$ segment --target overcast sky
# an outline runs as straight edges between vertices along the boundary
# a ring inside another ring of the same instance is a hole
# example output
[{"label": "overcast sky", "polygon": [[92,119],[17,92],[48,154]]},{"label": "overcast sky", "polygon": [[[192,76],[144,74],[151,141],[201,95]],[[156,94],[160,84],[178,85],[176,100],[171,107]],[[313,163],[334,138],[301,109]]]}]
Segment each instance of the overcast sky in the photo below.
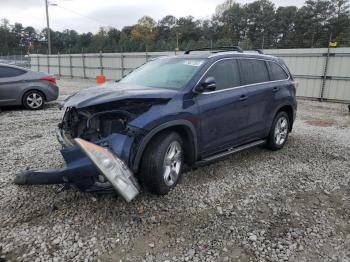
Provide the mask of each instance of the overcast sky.
[{"label": "overcast sky", "polygon": [[[53,30],[73,29],[79,32],[96,32],[100,26],[112,26],[121,29],[123,26],[135,24],[139,18],[145,15],[152,16],[156,21],[169,14],[179,17],[191,15],[197,18],[210,18],[215,11],[215,7],[225,0],[120,0],[48,0],[52,3],[57,3],[58,6],[50,6],[50,25]],[[46,25],[44,0],[0,0],[0,18],[6,18],[10,20],[10,23],[19,22],[26,26],[31,25],[38,29],[43,29]],[[276,6],[281,6],[294,5],[301,6],[306,0],[272,0]],[[245,3],[251,2],[254,0],[239,0],[236,2]]]}]

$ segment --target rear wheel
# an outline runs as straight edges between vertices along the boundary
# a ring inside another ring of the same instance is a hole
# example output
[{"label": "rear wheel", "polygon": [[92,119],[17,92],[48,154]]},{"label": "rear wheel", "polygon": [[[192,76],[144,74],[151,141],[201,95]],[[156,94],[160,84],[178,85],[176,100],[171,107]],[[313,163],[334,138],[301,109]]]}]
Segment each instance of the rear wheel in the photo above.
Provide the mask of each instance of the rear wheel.
[{"label": "rear wheel", "polygon": [[182,172],[184,157],[183,142],[180,136],[174,132],[166,132],[158,135],[149,145],[145,151],[144,154],[141,165],[140,176],[140,181],[147,191],[155,194],[162,195],[167,194],[170,190],[176,186],[180,178]]},{"label": "rear wheel", "polygon": [[39,91],[33,90],[34,91],[30,91],[25,94],[22,101],[24,107],[31,110],[37,110],[43,108],[45,102],[45,98],[43,94]]},{"label": "rear wheel", "polygon": [[289,129],[289,121],[290,121],[287,113],[283,111],[277,114],[272,124],[269,136],[268,137],[267,147],[272,150],[278,150],[282,148],[284,146],[288,139]]}]

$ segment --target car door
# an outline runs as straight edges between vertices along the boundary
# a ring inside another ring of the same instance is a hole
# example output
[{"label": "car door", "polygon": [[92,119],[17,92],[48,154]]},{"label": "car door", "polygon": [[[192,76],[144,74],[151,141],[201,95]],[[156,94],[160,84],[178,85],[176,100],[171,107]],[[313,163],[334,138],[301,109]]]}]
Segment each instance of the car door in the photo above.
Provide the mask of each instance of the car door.
[{"label": "car door", "polygon": [[290,81],[288,81],[290,77],[286,70],[278,63],[274,61],[269,61],[267,63],[270,75],[271,82],[270,83],[272,90],[272,100],[270,108],[270,116],[269,122],[271,123],[274,117],[275,111],[280,105],[282,101],[281,97],[289,97],[290,95],[289,91],[290,89],[291,84],[292,85]]},{"label": "car door", "polygon": [[23,78],[23,74],[27,72],[26,71],[21,69],[8,66],[2,66],[1,64],[0,69],[0,104],[3,105],[10,105],[15,104],[15,102],[19,100],[20,88],[19,84],[20,85]]},{"label": "car door", "polygon": [[239,144],[242,136],[242,131],[246,126],[247,112],[245,106],[245,98],[242,94],[242,89],[239,87],[241,83],[237,60],[235,59],[225,59],[215,62],[204,76],[201,82],[210,77],[214,77],[216,84],[216,91],[200,93],[194,98],[198,108],[200,123],[200,142],[201,146],[200,150],[203,155],[210,154],[223,149],[227,147]]},{"label": "car door", "polygon": [[244,131],[244,142],[248,142],[262,138],[266,135],[267,124],[269,117],[270,111],[272,107],[273,99],[274,86],[270,79],[270,78],[266,60],[251,58],[243,58],[239,60],[240,69],[242,76],[243,91],[247,98],[246,100],[247,118],[247,124]]}]

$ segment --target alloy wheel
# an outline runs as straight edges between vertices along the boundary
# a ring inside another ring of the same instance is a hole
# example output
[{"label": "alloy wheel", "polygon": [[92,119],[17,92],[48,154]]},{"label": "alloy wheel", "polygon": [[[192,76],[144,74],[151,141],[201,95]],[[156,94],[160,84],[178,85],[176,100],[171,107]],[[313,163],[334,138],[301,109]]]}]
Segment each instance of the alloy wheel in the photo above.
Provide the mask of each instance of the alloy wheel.
[{"label": "alloy wheel", "polygon": [[36,109],[42,106],[43,102],[43,98],[41,94],[34,92],[33,92],[27,96],[26,100],[27,106],[33,109]]},{"label": "alloy wheel", "polygon": [[169,146],[167,150],[164,158],[163,169],[163,175],[164,181],[168,186],[172,186],[177,180],[180,174],[181,167],[182,163],[182,151],[180,143],[177,141],[173,141]]},{"label": "alloy wheel", "polygon": [[278,145],[282,145],[286,140],[288,132],[288,121],[286,117],[285,116],[281,116],[276,122],[276,124],[274,134],[275,143]]}]

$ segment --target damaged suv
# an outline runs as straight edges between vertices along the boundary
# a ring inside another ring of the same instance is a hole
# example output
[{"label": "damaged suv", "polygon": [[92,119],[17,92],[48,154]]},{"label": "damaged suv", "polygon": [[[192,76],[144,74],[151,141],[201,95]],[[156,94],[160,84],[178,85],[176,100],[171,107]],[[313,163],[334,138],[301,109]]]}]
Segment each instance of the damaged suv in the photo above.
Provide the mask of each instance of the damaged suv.
[{"label": "damaged suv", "polygon": [[190,167],[206,164],[236,152],[255,146],[264,144],[272,150],[281,149],[286,142],[296,116],[296,82],[283,61],[278,58],[259,53],[244,53],[238,46],[204,53],[192,53],[188,50],[182,55],[158,58],[147,63],[132,72],[120,81],[83,90],[68,97],[61,106],[66,109],[62,122],[58,125],[57,136],[63,147],[61,152],[67,165],[63,168],[43,171],[36,170],[18,174],[14,182],[18,184],[61,184],[74,185],[83,191],[104,193],[116,191],[130,202],[142,188],[157,195],[167,194],[178,182],[185,164]]}]

